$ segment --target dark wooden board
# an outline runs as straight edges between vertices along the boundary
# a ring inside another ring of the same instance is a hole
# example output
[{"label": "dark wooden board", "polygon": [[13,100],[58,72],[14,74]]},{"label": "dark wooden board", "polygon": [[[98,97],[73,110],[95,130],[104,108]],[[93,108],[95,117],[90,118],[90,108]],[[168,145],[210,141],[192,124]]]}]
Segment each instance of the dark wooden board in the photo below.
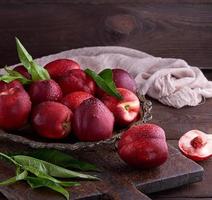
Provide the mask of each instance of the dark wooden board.
[{"label": "dark wooden board", "polygon": [[[164,199],[165,200],[171,199],[173,200],[175,198],[181,200],[181,198],[184,200],[184,198],[189,198],[193,199],[197,198],[197,200],[202,199],[204,196],[204,200],[208,198],[208,199],[212,199],[212,191],[211,187],[212,183],[212,172],[211,174],[212,168],[212,159],[208,159],[210,160],[199,162],[198,162],[204,169],[204,173],[203,180],[200,182],[184,186],[180,187],[176,190],[177,189],[172,189],[150,195],[151,198],[155,200],[160,200]],[[177,145],[178,141],[176,140],[169,140],[169,143],[175,147],[177,148]]]},{"label": "dark wooden board", "polygon": [[69,49],[87,46],[106,45],[117,45],[129,47],[141,50],[157,56],[166,57],[175,57],[184,59],[192,65],[198,66],[202,68],[211,68],[212,64],[212,33],[212,2],[209,0],[185,0],[181,1],[177,0],[134,0],[130,1],[124,0],[111,1],[105,0],[76,0],[72,1],[68,0],[47,0],[43,1],[31,0],[0,0],[0,66],[9,65],[18,62],[15,46],[14,37],[18,36],[29,50],[35,58]]},{"label": "dark wooden board", "polygon": [[[98,175],[103,181],[87,182],[81,182],[81,186],[71,189],[71,199],[85,199],[89,198],[94,199],[104,199],[127,200],[131,199],[135,200],[146,199],[150,199],[143,194],[139,190],[147,194],[171,188],[177,187],[182,185],[199,181],[202,179],[203,169],[199,165],[183,156],[178,150],[173,147],[169,146],[169,159],[165,164],[158,168],[146,170],[136,170],[131,168],[121,161],[114,147],[110,145],[104,145],[88,151],[80,151],[74,153],[75,157],[94,163],[103,171]],[[61,199],[63,198],[59,195],[46,189],[31,190],[25,183],[18,183],[13,185],[4,187],[0,187],[0,191],[10,200],[17,200],[21,199],[28,200],[34,200],[41,199],[52,200]],[[5,141],[1,141],[0,151],[9,152],[20,150],[30,150],[25,146],[19,145]],[[13,175],[14,168],[2,161],[0,162],[0,174],[1,180],[5,179]]]}]

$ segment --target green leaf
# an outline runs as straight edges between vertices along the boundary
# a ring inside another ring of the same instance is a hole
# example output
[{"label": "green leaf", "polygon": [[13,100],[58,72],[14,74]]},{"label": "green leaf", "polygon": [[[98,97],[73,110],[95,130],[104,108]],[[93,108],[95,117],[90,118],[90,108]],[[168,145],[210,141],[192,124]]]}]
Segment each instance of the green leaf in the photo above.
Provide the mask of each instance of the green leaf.
[{"label": "green leaf", "polygon": [[6,67],[4,68],[7,73],[1,76],[0,75],[0,80],[5,82],[8,83],[14,80],[18,80],[19,81],[23,84],[30,84],[31,82],[32,81],[28,79],[18,72],[14,70],[9,69],[9,68]]},{"label": "green leaf", "polygon": [[21,172],[21,167],[18,166],[16,169],[16,175],[19,175]]},{"label": "green leaf", "polygon": [[47,179],[51,181],[59,184],[61,181],[47,174],[36,168],[32,166],[27,166],[23,165],[22,168],[28,171],[38,177]]},{"label": "green leaf", "polygon": [[80,186],[80,183],[71,181],[61,181],[57,184],[61,184],[60,185],[65,187],[76,186]]},{"label": "green leaf", "polygon": [[4,186],[7,185],[12,184],[18,181],[23,180],[27,177],[28,174],[26,170],[25,170],[21,173],[17,174],[17,175],[2,182],[0,182],[0,186]]},{"label": "green leaf", "polygon": [[106,69],[102,71],[99,73],[99,77],[100,75],[106,82],[108,86],[114,90],[116,90],[116,88],[115,84],[113,80],[113,76],[112,71],[111,69]]},{"label": "green leaf", "polygon": [[[3,158],[15,164],[17,168],[16,171],[16,176],[4,181],[0,183],[0,186],[11,184],[21,180],[26,180],[29,185],[33,188],[46,187],[51,189],[59,193],[60,193],[66,197],[66,199],[69,199],[69,194],[67,190],[62,187],[78,186],[80,185],[79,183],[70,181],[61,181],[51,176],[66,178],[70,178],[72,177],[90,179],[98,179],[95,177],[75,172],[41,160],[28,156],[17,155],[12,157],[0,152],[0,158]],[[28,172],[35,175],[36,177],[28,176]]]},{"label": "green leaf", "polygon": [[17,166],[20,166],[13,158],[1,152],[0,153],[0,158],[2,158],[11,162]]},{"label": "green leaf", "polygon": [[14,38],[16,39],[17,52],[18,52],[19,59],[23,65],[28,71],[31,75],[33,81],[42,80],[46,80],[50,79],[50,77],[48,71],[44,68],[40,66],[34,61],[32,57],[27,51],[23,45],[21,43],[18,38]]},{"label": "green leaf", "polygon": [[28,155],[39,159],[40,159],[62,167],[71,169],[75,169],[83,171],[98,171],[95,165],[75,159],[71,156],[68,154],[64,153],[60,151],[49,149],[40,149],[42,150],[38,150]]},{"label": "green leaf", "polygon": [[19,59],[24,66],[28,71],[30,71],[31,65],[32,61],[33,63],[33,59],[32,57],[27,51],[25,48],[21,43],[18,38],[14,38],[16,39],[16,45]]},{"label": "green leaf", "polygon": [[68,200],[69,200],[69,195],[68,191],[58,184],[49,180],[48,180],[44,178],[36,177],[32,177],[28,176],[26,179],[28,184],[34,189],[36,188],[45,187],[49,188],[61,194]]},{"label": "green leaf", "polygon": [[79,184],[75,182],[65,181],[61,181],[47,174],[36,168],[32,166],[20,164],[15,161],[14,159],[7,155],[3,153],[0,153],[0,156],[5,159],[8,160],[13,163],[17,166],[16,173],[17,176],[20,175],[21,169],[25,169],[23,170],[28,171],[37,176],[41,178],[44,178],[56,183],[57,183],[63,186],[68,186],[77,185]]},{"label": "green leaf", "polygon": [[17,155],[12,157],[15,161],[23,167],[28,170],[30,170],[30,168],[34,168],[35,169],[39,172],[45,175],[62,178],[77,178],[94,180],[98,180],[98,178],[93,176],[84,174],[70,170],[67,169],[50,163],[45,161],[28,156],[21,155]]},{"label": "green leaf", "polygon": [[109,69],[103,71],[102,74],[99,75],[95,72],[89,69],[86,69],[85,72],[87,74],[94,80],[99,87],[107,93],[112,96],[114,96],[119,99],[122,99],[122,97],[118,91],[117,90],[114,83],[113,82],[112,75],[112,71]]},{"label": "green leaf", "polygon": [[32,80],[36,81],[37,80],[49,80],[50,78],[50,76],[47,70],[44,68],[40,66],[36,63],[34,62],[32,62],[31,69],[31,73],[30,73],[32,77]]},{"label": "green leaf", "polygon": [[75,185],[75,186],[79,185],[79,183],[70,181],[62,181],[55,178],[46,174],[35,168],[30,166],[23,166],[23,168],[36,176],[40,178],[46,179],[50,181],[66,187]]}]

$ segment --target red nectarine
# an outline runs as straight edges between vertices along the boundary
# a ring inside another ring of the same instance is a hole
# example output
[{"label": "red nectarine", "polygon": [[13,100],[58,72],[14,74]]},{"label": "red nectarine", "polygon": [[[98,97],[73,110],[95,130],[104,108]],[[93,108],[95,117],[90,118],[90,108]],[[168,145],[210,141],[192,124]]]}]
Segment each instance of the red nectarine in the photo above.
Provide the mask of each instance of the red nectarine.
[{"label": "red nectarine", "polygon": [[71,130],[71,122],[73,114],[72,113],[70,109],[64,105],[60,103],[51,101],[47,101],[40,104],[35,107],[32,114],[32,124],[37,133],[43,137],[53,139],[58,139],[66,137],[70,132]]},{"label": "red nectarine", "polygon": [[165,134],[164,130],[160,127],[154,124],[143,124],[141,125],[133,126],[125,132],[124,133],[121,138],[118,144],[118,152],[121,158],[128,164],[135,167],[142,168],[146,168],[155,167],[161,165],[167,160],[168,154],[168,149],[166,141]]},{"label": "red nectarine", "polygon": [[62,76],[66,74],[68,72],[74,69],[80,69],[80,65],[74,61],[69,59],[59,59],[55,60],[45,65],[44,68],[46,68],[49,74],[52,79],[57,79]]},{"label": "red nectarine", "polygon": [[29,88],[29,93],[31,100],[34,103],[32,104],[37,104],[46,101],[57,101],[61,100],[62,96],[62,91],[59,85],[53,80],[39,80],[41,81],[36,81],[31,84]]},{"label": "red nectarine", "polygon": [[30,75],[25,67],[21,65],[17,66],[13,69],[18,72],[26,78],[29,79],[31,79],[31,75]]},{"label": "red nectarine", "polygon": [[73,92],[65,96],[61,101],[61,103],[67,106],[68,107],[74,112],[79,105],[85,100],[89,98],[94,97],[90,94],[82,91],[75,91],[77,92]]},{"label": "red nectarine", "polygon": [[117,88],[124,88],[129,90],[135,93],[136,93],[136,89],[137,89],[136,83],[133,77],[126,71],[122,69],[117,68],[112,70],[113,76],[113,80]]},{"label": "red nectarine", "polygon": [[13,82],[6,84],[8,83],[2,83],[1,81],[0,88],[0,128],[5,129],[11,129],[9,130],[20,128],[27,122],[31,109],[31,103],[30,98],[26,91],[23,88],[21,84],[17,81],[13,81]]},{"label": "red nectarine", "polygon": [[121,126],[128,125],[135,120],[139,113],[140,109],[140,103],[138,98],[134,93],[129,90],[122,88],[117,88],[118,92],[122,95],[123,99],[120,100],[113,96],[112,96],[105,94],[101,99],[105,105],[109,108],[112,113],[114,114],[116,123]]},{"label": "red nectarine", "polygon": [[101,101],[97,99],[92,97],[82,102],[79,107],[75,110],[73,120],[73,130],[78,139],[82,141],[96,141],[108,139],[108,138],[112,137],[114,122],[114,117],[113,115],[110,111]]},{"label": "red nectarine", "polygon": [[70,71],[63,76],[58,79],[58,82],[63,92],[63,94],[66,94],[77,91],[83,91],[91,94],[94,95],[96,91],[96,85],[94,81],[82,70],[78,69],[74,69]]}]

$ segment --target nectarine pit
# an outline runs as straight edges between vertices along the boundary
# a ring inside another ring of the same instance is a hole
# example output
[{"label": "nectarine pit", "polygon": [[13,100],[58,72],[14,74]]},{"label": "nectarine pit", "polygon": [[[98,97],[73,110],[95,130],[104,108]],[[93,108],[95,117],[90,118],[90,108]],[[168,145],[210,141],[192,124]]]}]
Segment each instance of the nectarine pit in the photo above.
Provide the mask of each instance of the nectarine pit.
[{"label": "nectarine pit", "polygon": [[195,138],[191,140],[191,144],[195,149],[203,147],[207,142],[206,140],[203,140],[203,138],[199,136],[196,136]]}]

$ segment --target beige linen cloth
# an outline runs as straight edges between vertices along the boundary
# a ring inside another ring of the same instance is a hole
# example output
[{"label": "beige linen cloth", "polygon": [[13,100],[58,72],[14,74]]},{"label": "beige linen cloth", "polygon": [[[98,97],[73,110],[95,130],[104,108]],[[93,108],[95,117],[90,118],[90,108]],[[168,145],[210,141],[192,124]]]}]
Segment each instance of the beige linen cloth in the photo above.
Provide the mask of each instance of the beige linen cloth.
[{"label": "beige linen cloth", "polygon": [[70,50],[36,59],[42,66],[53,60],[60,58],[66,58],[73,59],[81,65],[82,69],[88,68],[88,67],[98,72],[106,68],[121,68],[132,74],[137,83],[139,92],[156,99],[162,103],[176,108],[180,108],[187,105],[190,106],[197,106],[203,99],[212,97],[212,81],[208,81],[199,68],[190,66],[183,60],[179,59],[165,58],[155,57],[143,52],[128,48],[112,46],[108,46],[104,47],[89,47]]}]

